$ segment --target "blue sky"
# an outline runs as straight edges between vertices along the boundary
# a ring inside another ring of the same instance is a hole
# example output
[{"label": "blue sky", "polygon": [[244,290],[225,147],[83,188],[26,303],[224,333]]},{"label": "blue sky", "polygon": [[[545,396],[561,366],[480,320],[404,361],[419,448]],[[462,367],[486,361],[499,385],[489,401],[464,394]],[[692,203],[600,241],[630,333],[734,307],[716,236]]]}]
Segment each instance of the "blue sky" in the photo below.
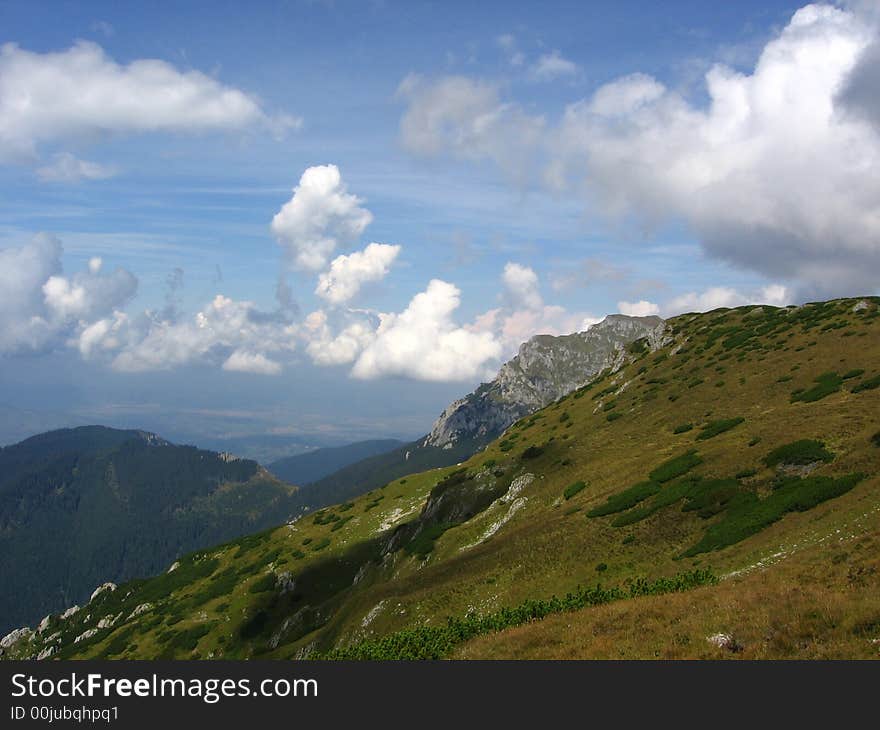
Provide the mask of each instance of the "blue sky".
[{"label": "blue sky", "polygon": [[877,291],[877,142],[876,17],[869,2],[805,7],[786,2],[357,3],[339,2],[170,3],[158,10],[132,4],[5,2],[1,11],[0,87],[0,247],[10,284],[0,296],[0,357],[7,440],[39,425],[89,421],[159,428],[168,436],[193,440],[281,432],[329,440],[423,433],[446,403],[489,376],[532,333],[576,331],[610,312],[659,315],[760,301],[776,304]]}]

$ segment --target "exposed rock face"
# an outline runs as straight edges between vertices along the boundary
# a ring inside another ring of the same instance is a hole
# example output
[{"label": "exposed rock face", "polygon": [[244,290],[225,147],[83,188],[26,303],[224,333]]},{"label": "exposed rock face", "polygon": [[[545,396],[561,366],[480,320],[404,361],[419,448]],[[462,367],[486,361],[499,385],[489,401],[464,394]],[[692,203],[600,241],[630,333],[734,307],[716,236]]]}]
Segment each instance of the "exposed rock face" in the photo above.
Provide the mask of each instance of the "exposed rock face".
[{"label": "exposed rock face", "polygon": [[482,444],[494,439],[515,421],[547,405],[588,382],[605,368],[619,368],[624,361],[626,346],[644,337],[650,349],[658,349],[664,341],[665,323],[660,317],[631,317],[623,315],[611,315],[583,332],[560,336],[538,335],[522,345],[516,357],[502,366],[494,381],[482,385],[471,394],[451,404],[434,424],[423,445],[449,449],[461,441],[469,439]]},{"label": "exposed rock face", "polygon": [[114,592],[117,588],[117,584],[110,582],[106,582],[101,585],[97,587],[91,595],[89,600],[89,604],[90,603],[95,600],[98,596],[107,591]]},{"label": "exposed rock face", "polygon": [[23,627],[12,631],[5,636],[0,641],[0,647],[7,649],[21,640],[30,638],[33,633],[31,629],[27,627]]}]

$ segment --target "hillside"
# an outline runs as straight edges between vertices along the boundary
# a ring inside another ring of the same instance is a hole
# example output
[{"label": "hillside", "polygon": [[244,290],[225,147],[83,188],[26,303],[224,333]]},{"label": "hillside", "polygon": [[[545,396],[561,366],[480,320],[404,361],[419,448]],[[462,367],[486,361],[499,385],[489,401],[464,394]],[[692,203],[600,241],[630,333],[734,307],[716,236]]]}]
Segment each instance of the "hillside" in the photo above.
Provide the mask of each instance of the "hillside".
[{"label": "hillside", "polygon": [[157,573],[183,553],[287,520],[294,509],[295,488],[281,482],[254,462],[187,446],[176,446],[149,432],[90,426],[48,432],[0,450],[0,571],[5,583],[0,599],[0,624],[5,630],[86,600],[97,584]]},{"label": "hillside", "polygon": [[628,345],[643,338],[651,348],[659,346],[665,327],[660,317],[633,317],[622,315],[611,315],[584,331],[563,336],[537,335],[521,345],[516,356],[502,366],[495,378],[447,407],[434,423],[426,436],[393,450],[358,461],[311,484],[312,492],[324,498],[323,504],[331,504],[326,498],[332,495],[336,501],[344,501],[394,480],[420,471],[453,465],[469,458],[496,438],[515,421],[551,403],[590,381],[605,368],[618,366]]},{"label": "hillside", "polygon": [[880,627],[880,298],[810,304],[795,308],[751,307],[683,315],[669,321],[656,351],[642,338],[590,383],[514,424],[498,439],[463,464],[404,477],[351,501],[269,530],[189,555],[170,573],[99,594],[87,608],[63,619],[55,615],[37,633],[21,632],[3,640],[6,656],[231,658],[560,657],[878,657]]},{"label": "hillside", "polygon": [[307,485],[331,474],[353,463],[378,455],[387,453],[403,445],[403,442],[395,439],[378,439],[357,442],[343,446],[319,448],[309,452],[288,457],[271,462],[267,468],[274,474],[287,482],[302,485]]}]

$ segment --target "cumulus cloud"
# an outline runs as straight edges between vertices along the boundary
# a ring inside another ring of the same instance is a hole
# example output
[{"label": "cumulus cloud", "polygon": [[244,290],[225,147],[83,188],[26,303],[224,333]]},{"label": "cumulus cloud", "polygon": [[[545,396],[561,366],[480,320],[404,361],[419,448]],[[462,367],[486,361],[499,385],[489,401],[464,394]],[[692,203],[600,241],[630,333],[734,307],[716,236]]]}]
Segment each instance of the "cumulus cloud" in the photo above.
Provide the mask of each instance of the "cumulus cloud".
[{"label": "cumulus cloud", "polygon": [[69,276],[63,274],[61,261],[62,247],[60,240],[46,234],[38,234],[22,247],[0,250],[0,354],[11,354],[49,349],[62,346],[69,337],[77,337],[97,319],[102,318],[128,302],[137,290],[137,279],[129,272],[120,268],[103,275],[101,259],[93,259],[86,270]]},{"label": "cumulus cloud", "polygon": [[320,365],[340,365],[352,363],[375,337],[375,332],[378,325],[378,317],[366,312],[349,310],[336,317],[344,320],[337,327],[338,333],[334,334],[329,322],[328,314],[322,310],[317,310],[306,317],[303,328],[303,337],[307,340],[306,351],[314,363]]},{"label": "cumulus cloud", "polygon": [[659,315],[660,309],[657,304],[644,300],[634,302],[622,301],[618,302],[618,311],[622,314],[635,317],[642,317],[654,315]]},{"label": "cumulus cloud", "polygon": [[80,159],[69,153],[59,153],[54,156],[51,164],[37,168],[36,173],[38,178],[44,182],[63,183],[73,183],[85,180],[97,180],[108,179],[116,174],[115,168]]},{"label": "cumulus cloud", "polygon": [[429,284],[426,290],[416,295],[404,311],[398,314],[383,314],[375,337],[359,356],[351,370],[355,378],[368,379],[391,376],[408,377],[421,380],[440,381],[469,380],[486,374],[487,364],[497,359],[503,350],[501,344],[490,332],[475,332],[455,324],[453,315],[460,305],[460,290],[452,284],[434,278]]},{"label": "cumulus cloud", "polygon": [[402,248],[397,245],[371,243],[361,251],[339,256],[331,262],[329,270],[320,275],[315,293],[330,304],[339,305],[348,301],[356,295],[364,284],[379,281],[387,275],[393,262]]},{"label": "cumulus cloud", "polygon": [[689,292],[675,297],[663,305],[664,316],[672,316],[686,312],[700,312],[709,311],[719,308],[728,308],[742,306],[749,304],[764,304],[774,306],[785,306],[792,303],[793,295],[791,290],[780,284],[771,284],[756,291],[744,293],[729,287],[711,287],[701,292]]},{"label": "cumulus cloud", "polygon": [[[134,372],[169,369],[194,362],[223,363],[223,369],[266,374],[277,374],[281,368],[280,364],[268,358],[269,353],[289,353],[296,349],[297,327],[278,313],[266,313],[259,310],[253,302],[237,300],[218,294],[211,302],[193,317],[176,321],[163,320],[148,312],[128,321],[126,331],[116,335],[120,347],[111,361],[113,368],[121,371]],[[102,344],[96,333],[91,347]]]},{"label": "cumulus cloud", "polygon": [[543,307],[543,300],[539,290],[538,277],[534,269],[512,262],[507,262],[503,271],[502,280],[507,298],[516,306],[521,305],[530,309],[537,309]]},{"label": "cumulus cloud", "polygon": [[578,66],[573,62],[563,57],[558,50],[553,50],[552,52],[541,55],[529,69],[529,77],[536,81],[551,81],[561,77],[575,75],[578,71]]},{"label": "cumulus cloud", "polygon": [[490,159],[516,178],[524,176],[529,168],[529,159],[540,142],[544,127],[544,118],[526,114],[519,105],[501,102],[497,86],[462,76],[450,76],[431,81],[410,74],[398,88],[398,96],[408,104],[400,123],[401,140],[405,148],[418,155],[432,157],[448,151],[461,158],[475,160]]},{"label": "cumulus cloud", "polygon": [[357,239],[371,222],[374,216],[360,205],[364,202],[355,195],[349,193],[337,166],[331,165],[308,167],[303,173],[291,199],[282,207],[272,220],[271,231],[285,251],[289,261],[295,268],[311,271],[317,271],[323,268],[339,243]]},{"label": "cumulus cloud", "polygon": [[[523,177],[540,181],[554,189],[586,197],[589,209],[609,217],[633,217],[649,228],[673,220],[686,222],[709,255],[775,280],[787,280],[796,285],[798,299],[877,291],[880,263],[880,119],[877,102],[880,79],[877,25],[866,12],[816,4],[802,7],[763,49],[752,71],[744,74],[718,63],[705,74],[705,103],[692,101],[649,75],[638,73],[606,83],[587,98],[568,105],[558,125],[546,126],[540,118],[528,116],[515,102],[502,99],[493,85],[460,77],[405,85],[408,104],[401,121],[401,137],[405,147],[421,154],[449,153],[469,159],[493,159],[502,167],[522,158],[524,149],[540,160],[541,173]],[[850,3],[856,9],[877,3]]]},{"label": "cumulus cloud", "polygon": [[268,358],[261,353],[256,353],[243,350],[235,350],[224,362],[222,366],[223,370],[229,371],[268,375],[277,375],[281,373],[282,369],[281,364]]},{"label": "cumulus cloud", "polygon": [[[0,161],[20,161],[37,159],[39,146],[72,139],[89,140],[112,134],[155,132],[193,132],[213,130],[239,130],[257,123],[279,132],[298,125],[299,120],[285,116],[273,117],[266,114],[255,98],[197,71],[180,71],[162,60],[140,59],[123,66],[107,56],[101,47],[91,42],[81,41],[65,51],[44,53],[30,52],[10,42],[0,47]],[[61,160],[62,168],[76,171],[77,165]],[[49,167],[43,175],[65,174]]]}]

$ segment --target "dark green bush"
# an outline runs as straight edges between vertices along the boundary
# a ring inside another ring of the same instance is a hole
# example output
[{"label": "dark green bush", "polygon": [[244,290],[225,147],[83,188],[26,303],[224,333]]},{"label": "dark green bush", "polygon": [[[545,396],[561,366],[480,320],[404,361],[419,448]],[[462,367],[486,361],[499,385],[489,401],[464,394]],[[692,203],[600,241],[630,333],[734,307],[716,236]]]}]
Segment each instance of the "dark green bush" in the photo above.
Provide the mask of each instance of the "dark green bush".
[{"label": "dark green bush", "polygon": [[616,494],[609,497],[605,503],[587,512],[588,517],[595,518],[626,510],[660,491],[660,485],[654,481],[647,481],[638,483]]},{"label": "dark green bush", "polygon": [[564,491],[564,497],[567,501],[572,498],[586,487],[586,483],[582,481],[578,481],[568,486]]},{"label": "dark green bush", "polygon": [[697,440],[706,440],[714,437],[731,429],[744,422],[745,418],[740,417],[728,419],[721,419],[710,422],[703,427],[697,436]]},{"label": "dark green bush", "polygon": [[609,413],[606,417],[606,421],[611,422],[612,422],[622,417],[623,414],[619,412],[611,412],[613,413]]},{"label": "dark green bush", "polygon": [[845,373],[841,376],[843,380],[848,380],[859,376],[865,373],[865,369],[854,369]]},{"label": "dark green bush", "polygon": [[538,457],[542,455],[544,451],[544,448],[536,445],[531,445],[524,450],[521,455],[521,459],[530,460]]},{"label": "dark green bush", "polygon": [[764,457],[763,462],[766,466],[771,468],[780,464],[803,465],[820,461],[829,462],[833,460],[834,454],[827,450],[824,443],[820,441],[803,439],[781,446],[771,451]]},{"label": "dark green bush", "polygon": [[702,459],[694,449],[668,460],[660,465],[651,472],[649,476],[653,482],[664,483],[683,475],[695,467],[702,463]]},{"label": "dark green bush", "polygon": [[673,430],[673,434],[679,434],[687,432],[693,429],[693,423],[686,423],[675,426]]},{"label": "dark green bush", "polygon": [[608,568],[607,564],[603,562],[604,563],[600,563],[595,566],[595,570],[598,572],[603,572],[607,570]]},{"label": "dark green bush", "polygon": [[880,375],[877,375],[856,385],[852,389],[853,394],[869,390],[877,389],[880,385]]},{"label": "dark green bush", "polygon": [[248,593],[253,594],[269,591],[274,589],[277,581],[274,573],[268,573],[255,580],[248,588]]},{"label": "dark green bush", "polygon": [[793,392],[791,396],[791,402],[814,402],[822,399],[834,393],[839,391],[844,379],[835,372],[831,371],[822,374],[816,377],[814,381],[817,385],[807,390],[798,390]]}]

